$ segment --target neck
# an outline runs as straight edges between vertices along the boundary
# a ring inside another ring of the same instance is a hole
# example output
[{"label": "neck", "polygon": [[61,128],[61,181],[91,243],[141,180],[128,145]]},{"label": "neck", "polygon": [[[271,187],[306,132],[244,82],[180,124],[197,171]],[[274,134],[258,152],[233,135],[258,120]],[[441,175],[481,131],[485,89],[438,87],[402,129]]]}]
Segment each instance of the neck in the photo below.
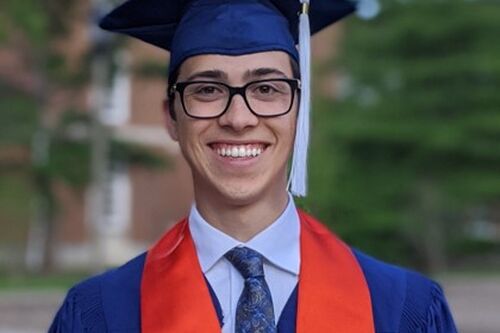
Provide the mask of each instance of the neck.
[{"label": "neck", "polygon": [[195,192],[196,206],[199,212],[208,223],[230,236],[242,242],[246,242],[273,223],[282,213],[285,209],[288,203],[288,192],[284,190],[278,193],[266,196],[258,200],[241,203],[229,202],[221,200],[215,200],[214,196],[198,195]]}]

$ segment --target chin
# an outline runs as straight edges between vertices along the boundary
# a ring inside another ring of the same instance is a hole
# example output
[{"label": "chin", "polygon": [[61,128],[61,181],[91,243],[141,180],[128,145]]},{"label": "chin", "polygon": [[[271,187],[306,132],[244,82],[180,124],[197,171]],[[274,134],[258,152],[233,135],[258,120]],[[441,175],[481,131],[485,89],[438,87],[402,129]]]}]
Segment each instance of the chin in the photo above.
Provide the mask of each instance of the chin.
[{"label": "chin", "polygon": [[262,199],[264,190],[260,188],[254,184],[234,184],[234,183],[227,186],[219,186],[218,191],[224,199],[227,202],[233,205],[238,205],[238,206],[250,204],[259,200],[259,198]]},{"label": "chin", "polygon": [[197,200],[210,201],[214,204],[237,206],[242,206],[251,205],[260,201],[271,202],[278,200],[281,194],[286,192],[286,175],[283,170],[282,176],[280,173],[262,172],[251,175],[230,175],[217,172],[212,173],[208,172],[204,173],[193,173],[194,179],[195,193],[200,196]]}]

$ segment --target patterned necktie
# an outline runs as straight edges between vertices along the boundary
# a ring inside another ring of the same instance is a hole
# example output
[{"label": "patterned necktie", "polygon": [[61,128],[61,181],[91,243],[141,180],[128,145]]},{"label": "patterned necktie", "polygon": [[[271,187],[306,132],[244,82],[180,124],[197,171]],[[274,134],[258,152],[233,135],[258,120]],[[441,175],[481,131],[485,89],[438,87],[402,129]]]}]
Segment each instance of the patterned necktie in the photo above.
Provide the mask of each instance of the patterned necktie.
[{"label": "patterned necktie", "polygon": [[277,331],[275,323],[273,306],[271,294],[268,286],[264,278],[263,262],[263,258],[261,254],[251,249],[244,247],[236,247],[226,253],[225,256],[240,273],[245,280],[243,291],[238,301],[236,313],[235,333],[276,333]]}]

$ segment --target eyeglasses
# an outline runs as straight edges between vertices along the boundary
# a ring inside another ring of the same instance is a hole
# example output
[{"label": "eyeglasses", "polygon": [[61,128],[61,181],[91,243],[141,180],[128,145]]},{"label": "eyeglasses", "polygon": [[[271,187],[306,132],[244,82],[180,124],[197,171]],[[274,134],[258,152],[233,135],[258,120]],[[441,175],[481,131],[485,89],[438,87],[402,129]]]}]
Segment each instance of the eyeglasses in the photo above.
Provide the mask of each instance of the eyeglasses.
[{"label": "eyeglasses", "polygon": [[184,111],[189,117],[200,119],[208,119],[220,117],[228,110],[232,100],[235,95],[241,95],[250,111],[255,115],[261,117],[274,117],[283,115],[287,113],[291,110],[295,96],[295,91],[300,89],[300,80],[296,79],[290,79],[281,78],[275,79],[261,80],[249,82],[241,87],[233,87],[221,82],[209,81],[198,81],[178,82],[170,87],[169,94],[173,95],[175,91],[179,92]]}]

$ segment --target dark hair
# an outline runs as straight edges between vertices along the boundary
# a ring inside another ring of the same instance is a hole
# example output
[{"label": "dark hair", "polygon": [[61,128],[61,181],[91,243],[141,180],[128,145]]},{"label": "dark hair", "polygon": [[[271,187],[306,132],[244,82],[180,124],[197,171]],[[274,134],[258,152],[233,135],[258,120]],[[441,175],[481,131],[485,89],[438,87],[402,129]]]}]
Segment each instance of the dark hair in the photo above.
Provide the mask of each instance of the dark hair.
[{"label": "dark hair", "polygon": [[177,81],[179,74],[180,65],[172,73],[168,78],[167,93],[167,95],[169,110],[170,115],[173,120],[176,120],[176,117],[174,109],[174,105],[175,91],[171,90],[171,88]]},{"label": "dark hair", "polygon": [[[174,105],[175,91],[172,91],[171,88],[177,81],[179,75],[180,67],[179,65],[172,73],[168,78],[167,93],[168,103],[170,116],[171,116],[173,120],[176,120],[176,115],[174,109]],[[293,78],[300,79],[300,70],[299,65],[296,60],[289,56],[292,72]]]}]

